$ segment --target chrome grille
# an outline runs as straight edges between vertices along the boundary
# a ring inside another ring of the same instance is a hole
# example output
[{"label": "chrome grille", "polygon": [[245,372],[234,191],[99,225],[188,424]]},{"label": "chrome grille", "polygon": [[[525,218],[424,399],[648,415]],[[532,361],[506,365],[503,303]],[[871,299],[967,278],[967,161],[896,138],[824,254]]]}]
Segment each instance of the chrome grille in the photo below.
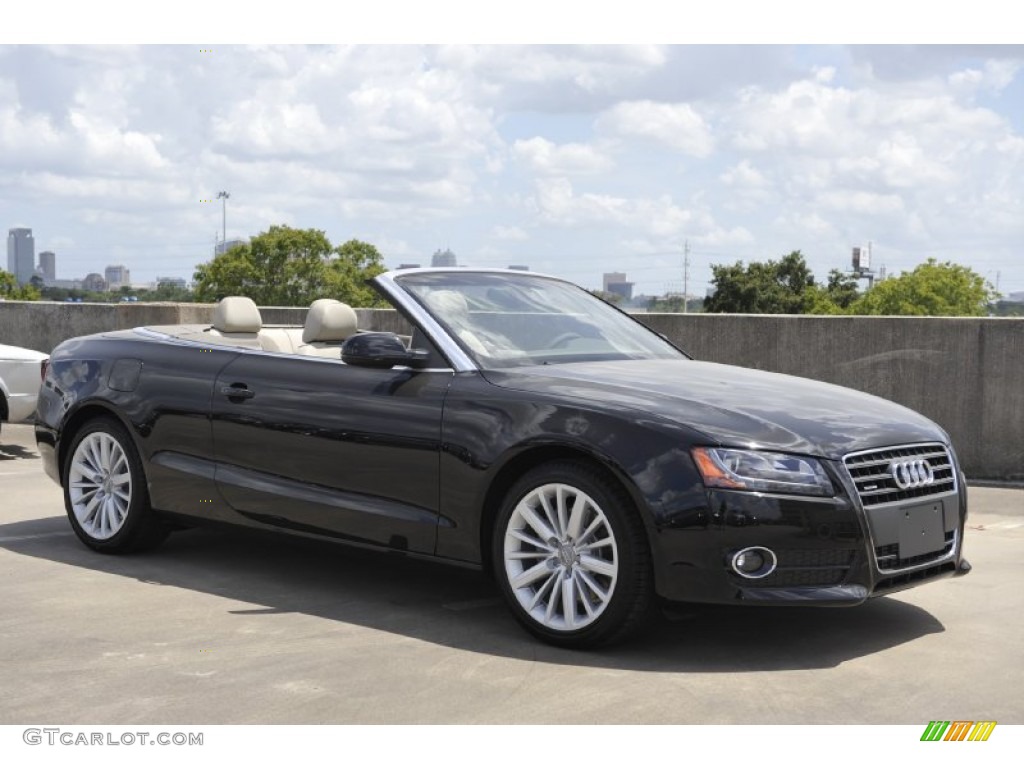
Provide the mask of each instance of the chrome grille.
[{"label": "chrome grille", "polygon": [[[946,447],[941,444],[925,444],[921,445],[900,446],[848,454],[844,459],[844,463],[856,487],[861,502],[864,508],[912,499],[933,497],[955,491],[957,487],[956,474],[952,459]],[[900,488],[889,466],[894,462],[927,461],[933,473],[933,482],[918,487]]]}]

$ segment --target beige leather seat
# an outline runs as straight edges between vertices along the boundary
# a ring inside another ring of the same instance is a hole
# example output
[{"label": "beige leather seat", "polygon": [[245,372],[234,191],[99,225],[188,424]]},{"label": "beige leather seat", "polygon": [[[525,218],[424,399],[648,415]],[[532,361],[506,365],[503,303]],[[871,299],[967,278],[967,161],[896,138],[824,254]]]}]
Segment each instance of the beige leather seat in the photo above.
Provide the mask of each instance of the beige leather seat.
[{"label": "beige leather seat", "polygon": [[358,332],[356,312],[348,305],[332,299],[321,299],[313,302],[307,315],[302,335],[302,342],[295,350],[300,354],[340,359],[342,341]]},{"label": "beige leather seat", "polygon": [[215,307],[212,326],[208,333],[238,342],[242,342],[246,346],[262,348],[258,335],[262,327],[262,318],[258,308],[251,298],[239,296],[230,296],[222,299]]}]

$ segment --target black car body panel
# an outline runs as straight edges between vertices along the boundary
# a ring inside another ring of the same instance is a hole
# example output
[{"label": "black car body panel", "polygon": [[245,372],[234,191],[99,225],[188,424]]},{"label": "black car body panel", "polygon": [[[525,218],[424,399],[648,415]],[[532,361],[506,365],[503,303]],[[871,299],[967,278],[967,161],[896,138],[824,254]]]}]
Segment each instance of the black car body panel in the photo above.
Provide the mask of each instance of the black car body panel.
[{"label": "black car body panel", "polygon": [[[804,379],[685,359],[599,360],[491,368],[475,364],[473,351],[445,323],[433,318],[392,279],[381,285],[432,350],[430,367],[360,367],[332,359],[277,353],[164,329],[138,329],[69,340],[54,350],[38,404],[37,438],[48,474],[61,483],[70,437],[99,412],[115,416],[129,432],[143,464],[153,508],[169,515],[320,536],[488,568],[495,513],[508,487],[531,465],[570,456],[597,466],[626,491],[642,521],[650,550],[656,592],[667,599],[729,603],[845,605],[970,568],[961,557],[967,493],[948,438],[938,426],[913,411],[869,395]],[[820,464],[834,491],[826,497],[708,487],[691,451],[702,445],[807,456]],[[928,447],[949,457],[949,483],[940,491],[869,504],[874,486],[857,487],[846,457],[892,446]],[[751,579],[729,566],[735,553],[749,547],[769,549],[777,562],[769,575]],[[912,540],[909,525],[920,528],[926,544]]]}]

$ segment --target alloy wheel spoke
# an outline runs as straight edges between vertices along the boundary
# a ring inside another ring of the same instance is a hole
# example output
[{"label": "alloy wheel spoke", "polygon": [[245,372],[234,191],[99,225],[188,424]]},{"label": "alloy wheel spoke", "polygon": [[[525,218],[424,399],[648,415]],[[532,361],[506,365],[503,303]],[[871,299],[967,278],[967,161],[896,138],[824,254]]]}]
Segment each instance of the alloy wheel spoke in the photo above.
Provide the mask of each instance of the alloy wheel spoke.
[{"label": "alloy wheel spoke", "polygon": [[576,623],[576,581],[571,577],[563,579],[561,583],[562,593],[562,610],[564,619],[568,628],[573,628]]},{"label": "alloy wheel spoke", "polygon": [[101,505],[101,500],[98,494],[96,494],[86,503],[82,515],[78,518],[83,525],[94,521],[97,513]]},{"label": "alloy wheel spoke", "polygon": [[558,522],[557,514],[551,507],[550,501],[547,494],[542,491],[537,495],[546,520],[556,538],[561,538]]},{"label": "alloy wheel spoke", "polygon": [[608,577],[614,577],[617,573],[617,567],[614,563],[589,555],[584,554],[580,556],[579,564],[582,569]]},{"label": "alloy wheel spoke", "polygon": [[559,601],[560,594],[563,587],[563,579],[561,570],[556,573],[556,577],[553,582],[545,613],[545,620],[550,625],[554,616],[555,608]]},{"label": "alloy wheel spoke", "polygon": [[586,498],[582,493],[578,493],[575,497],[568,521],[567,526],[567,534],[571,541],[578,542],[580,539],[580,535],[584,520],[584,515],[586,507]]},{"label": "alloy wheel spoke", "polygon": [[547,541],[543,541],[522,530],[517,529],[509,531],[509,535],[529,545],[542,550],[549,554],[554,552],[555,550]]},{"label": "alloy wheel spoke", "polygon": [[577,545],[576,550],[580,552],[588,551],[599,548],[612,545],[613,541],[610,537],[591,542],[581,545]]},{"label": "alloy wheel spoke", "polygon": [[583,544],[591,536],[603,525],[604,521],[603,517],[598,516],[588,525],[585,531],[581,534],[577,540],[577,544]]},{"label": "alloy wheel spoke", "polygon": [[506,552],[505,557],[510,560],[547,559],[551,557],[551,553],[542,551],[531,551],[522,550],[516,551]]},{"label": "alloy wheel spoke", "polygon": [[577,570],[576,573],[578,577],[583,583],[598,599],[602,603],[608,599],[608,594],[585,570]]},{"label": "alloy wheel spoke", "polygon": [[559,485],[556,490],[556,509],[558,529],[561,538],[566,538],[568,535],[568,513],[566,501],[566,486]]},{"label": "alloy wheel spoke", "polygon": [[548,541],[552,539],[557,538],[554,532],[535,510],[523,501],[517,508],[517,512],[544,541]]},{"label": "alloy wheel spoke", "polygon": [[511,585],[516,589],[524,588],[551,573],[550,569],[545,561],[534,566],[520,573],[511,580]]},{"label": "alloy wheel spoke", "polygon": [[526,608],[531,611],[541,603],[544,597],[558,577],[557,572],[551,572],[548,578],[542,586],[535,593]]}]

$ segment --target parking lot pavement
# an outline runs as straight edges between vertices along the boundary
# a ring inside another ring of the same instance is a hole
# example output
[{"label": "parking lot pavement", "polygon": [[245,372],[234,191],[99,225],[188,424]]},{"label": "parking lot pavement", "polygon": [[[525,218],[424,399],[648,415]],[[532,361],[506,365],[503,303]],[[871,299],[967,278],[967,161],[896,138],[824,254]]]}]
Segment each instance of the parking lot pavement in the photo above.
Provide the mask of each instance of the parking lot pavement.
[{"label": "parking lot pavement", "polygon": [[475,572],[298,539],[208,530],[180,531],[155,553],[123,557],[99,556],[78,543],[64,517],[61,491],[42,471],[29,425],[4,425],[0,438],[0,674],[4,682],[0,723],[195,724],[246,723],[806,723],[925,724],[938,718],[1024,723],[1024,667],[1020,663],[1020,640],[1024,631],[1024,490],[973,487],[965,550],[975,569],[968,577],[935,583],[851,609],[676,607],[649,634],[627,645],[592,653],[563,651],[538,644],[517,627],[488,580]]}]

